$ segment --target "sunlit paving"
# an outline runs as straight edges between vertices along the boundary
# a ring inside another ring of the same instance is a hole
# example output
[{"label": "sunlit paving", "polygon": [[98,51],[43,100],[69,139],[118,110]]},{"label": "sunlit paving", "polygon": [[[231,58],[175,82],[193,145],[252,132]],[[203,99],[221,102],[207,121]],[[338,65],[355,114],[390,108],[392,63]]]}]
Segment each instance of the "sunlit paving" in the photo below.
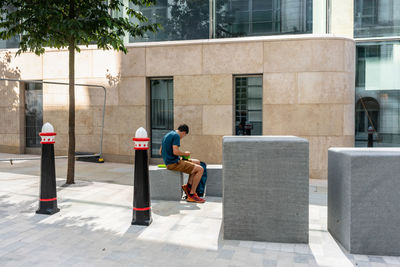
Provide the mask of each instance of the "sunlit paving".
[{"label": "sunlit paving", "polygon": [[[0,238],[0,261],[2,266],[36,265],[45,266],[107,266],[112,265],[157,266],[162,264],[168,266],[192,266],[190,260],[201,261],[203,265],[216,266],[387,266],[400,265],[400,257],[386,257],[350,254],[327,232],[327,182],[322,180],[311,180],[309,190],[309,244],[298,244],[229,240],[223,240],[222,215],[222,197],[206,197],[207,201],[203,204],[189,203],[185,201],[152,201],[151,206],[153,222],[148,226],[131,225],[132,215],[133,187],[128,183],[133,183],[133,166],[126,164],[110,163],[98,164],[78,162],[79,178],[74,185],[63,187],[66,159],[57,159],[57,195],[59,212],[50,216],[34,213],[38,209],[39,195],[39,161],[31,160],[8,162],[0,162]],[[96,182],[99,173],[115,183]],[[4,158],[10,154],[0,154]]]}]

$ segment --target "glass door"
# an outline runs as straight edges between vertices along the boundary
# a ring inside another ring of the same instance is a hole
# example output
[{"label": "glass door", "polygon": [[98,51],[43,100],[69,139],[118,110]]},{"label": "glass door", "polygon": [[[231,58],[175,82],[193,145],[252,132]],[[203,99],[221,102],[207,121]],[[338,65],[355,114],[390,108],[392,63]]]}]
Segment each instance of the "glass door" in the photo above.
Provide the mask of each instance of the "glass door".
[{"label": "glass door", "polygon": [[25,123],[26,143],[26,147],[29,148],[40,147],[40,143],[41,139],[39,135],[41,128],[43,124],[43,95],[42,84],[32,83],[27,83],[25,89]]},{"label": "glass door", "polygon": [[173,79],[150,79],[151,99],[151,157],[160,157],[159,152],[163,136],[170,131],[173,130]]}]

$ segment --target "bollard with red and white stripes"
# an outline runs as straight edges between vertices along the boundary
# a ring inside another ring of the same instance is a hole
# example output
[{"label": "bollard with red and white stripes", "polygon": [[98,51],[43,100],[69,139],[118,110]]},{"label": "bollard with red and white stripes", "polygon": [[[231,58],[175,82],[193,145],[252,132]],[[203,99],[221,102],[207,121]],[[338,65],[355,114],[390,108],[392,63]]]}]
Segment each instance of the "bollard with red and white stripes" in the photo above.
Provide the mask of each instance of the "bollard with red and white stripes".
[{"label": "bollard with red and white stripes", "polygon": [[136,131],[135,138],[133,138],[134,144],[135,154],[134,177],[134,184],[133,207],[133,214],[132,225],[143,225],[147,226],[151,224],[152,220],[151,215],[150,192],[149,191],[149,178],[148,155],[149,143],[150,139],[148,138],[146,130],[142,126]]},{"label": "bollard with red and white stripes", "polygon": [[39,208],[35,213],[41,214],[45,214],[50,215],[56,213],[60,210],[57,206],[56,178],[55,169],[54,145],[55,141],[55,134],[53,126],[49,123],[45,123],[42,128],[42,132],[39,134],[41,137],[42,150],[41,161],[41,174],[40,195]]}]

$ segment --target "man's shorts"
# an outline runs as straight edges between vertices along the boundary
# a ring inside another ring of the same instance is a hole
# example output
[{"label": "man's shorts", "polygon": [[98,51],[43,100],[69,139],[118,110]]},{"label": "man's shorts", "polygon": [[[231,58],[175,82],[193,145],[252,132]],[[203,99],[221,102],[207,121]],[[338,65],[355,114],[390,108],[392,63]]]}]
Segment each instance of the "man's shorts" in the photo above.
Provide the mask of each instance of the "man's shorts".
[{"label": "man's shorts", "polygon": [[195,166],[195,164],[189,161],[185,160],[179,160],[179,162],[177,163],[170,164],[166,166],[168,170],[178,171],[183,172],[189,174],[191,174]]}]

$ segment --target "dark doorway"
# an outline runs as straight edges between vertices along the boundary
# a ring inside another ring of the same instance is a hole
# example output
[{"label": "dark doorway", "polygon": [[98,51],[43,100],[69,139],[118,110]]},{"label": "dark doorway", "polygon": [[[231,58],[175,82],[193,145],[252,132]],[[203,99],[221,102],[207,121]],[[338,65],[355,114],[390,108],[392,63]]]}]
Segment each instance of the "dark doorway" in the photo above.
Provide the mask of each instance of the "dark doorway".
[{"label": "dark doorway", "polygon": [[41,139],[39,135],[41,128],[43,124],[43,95],[42,84],[36,83],[27,83],[25,89],[25,124],[26,144],[26,148],[31,148],[40,147],[40,141]]}]

